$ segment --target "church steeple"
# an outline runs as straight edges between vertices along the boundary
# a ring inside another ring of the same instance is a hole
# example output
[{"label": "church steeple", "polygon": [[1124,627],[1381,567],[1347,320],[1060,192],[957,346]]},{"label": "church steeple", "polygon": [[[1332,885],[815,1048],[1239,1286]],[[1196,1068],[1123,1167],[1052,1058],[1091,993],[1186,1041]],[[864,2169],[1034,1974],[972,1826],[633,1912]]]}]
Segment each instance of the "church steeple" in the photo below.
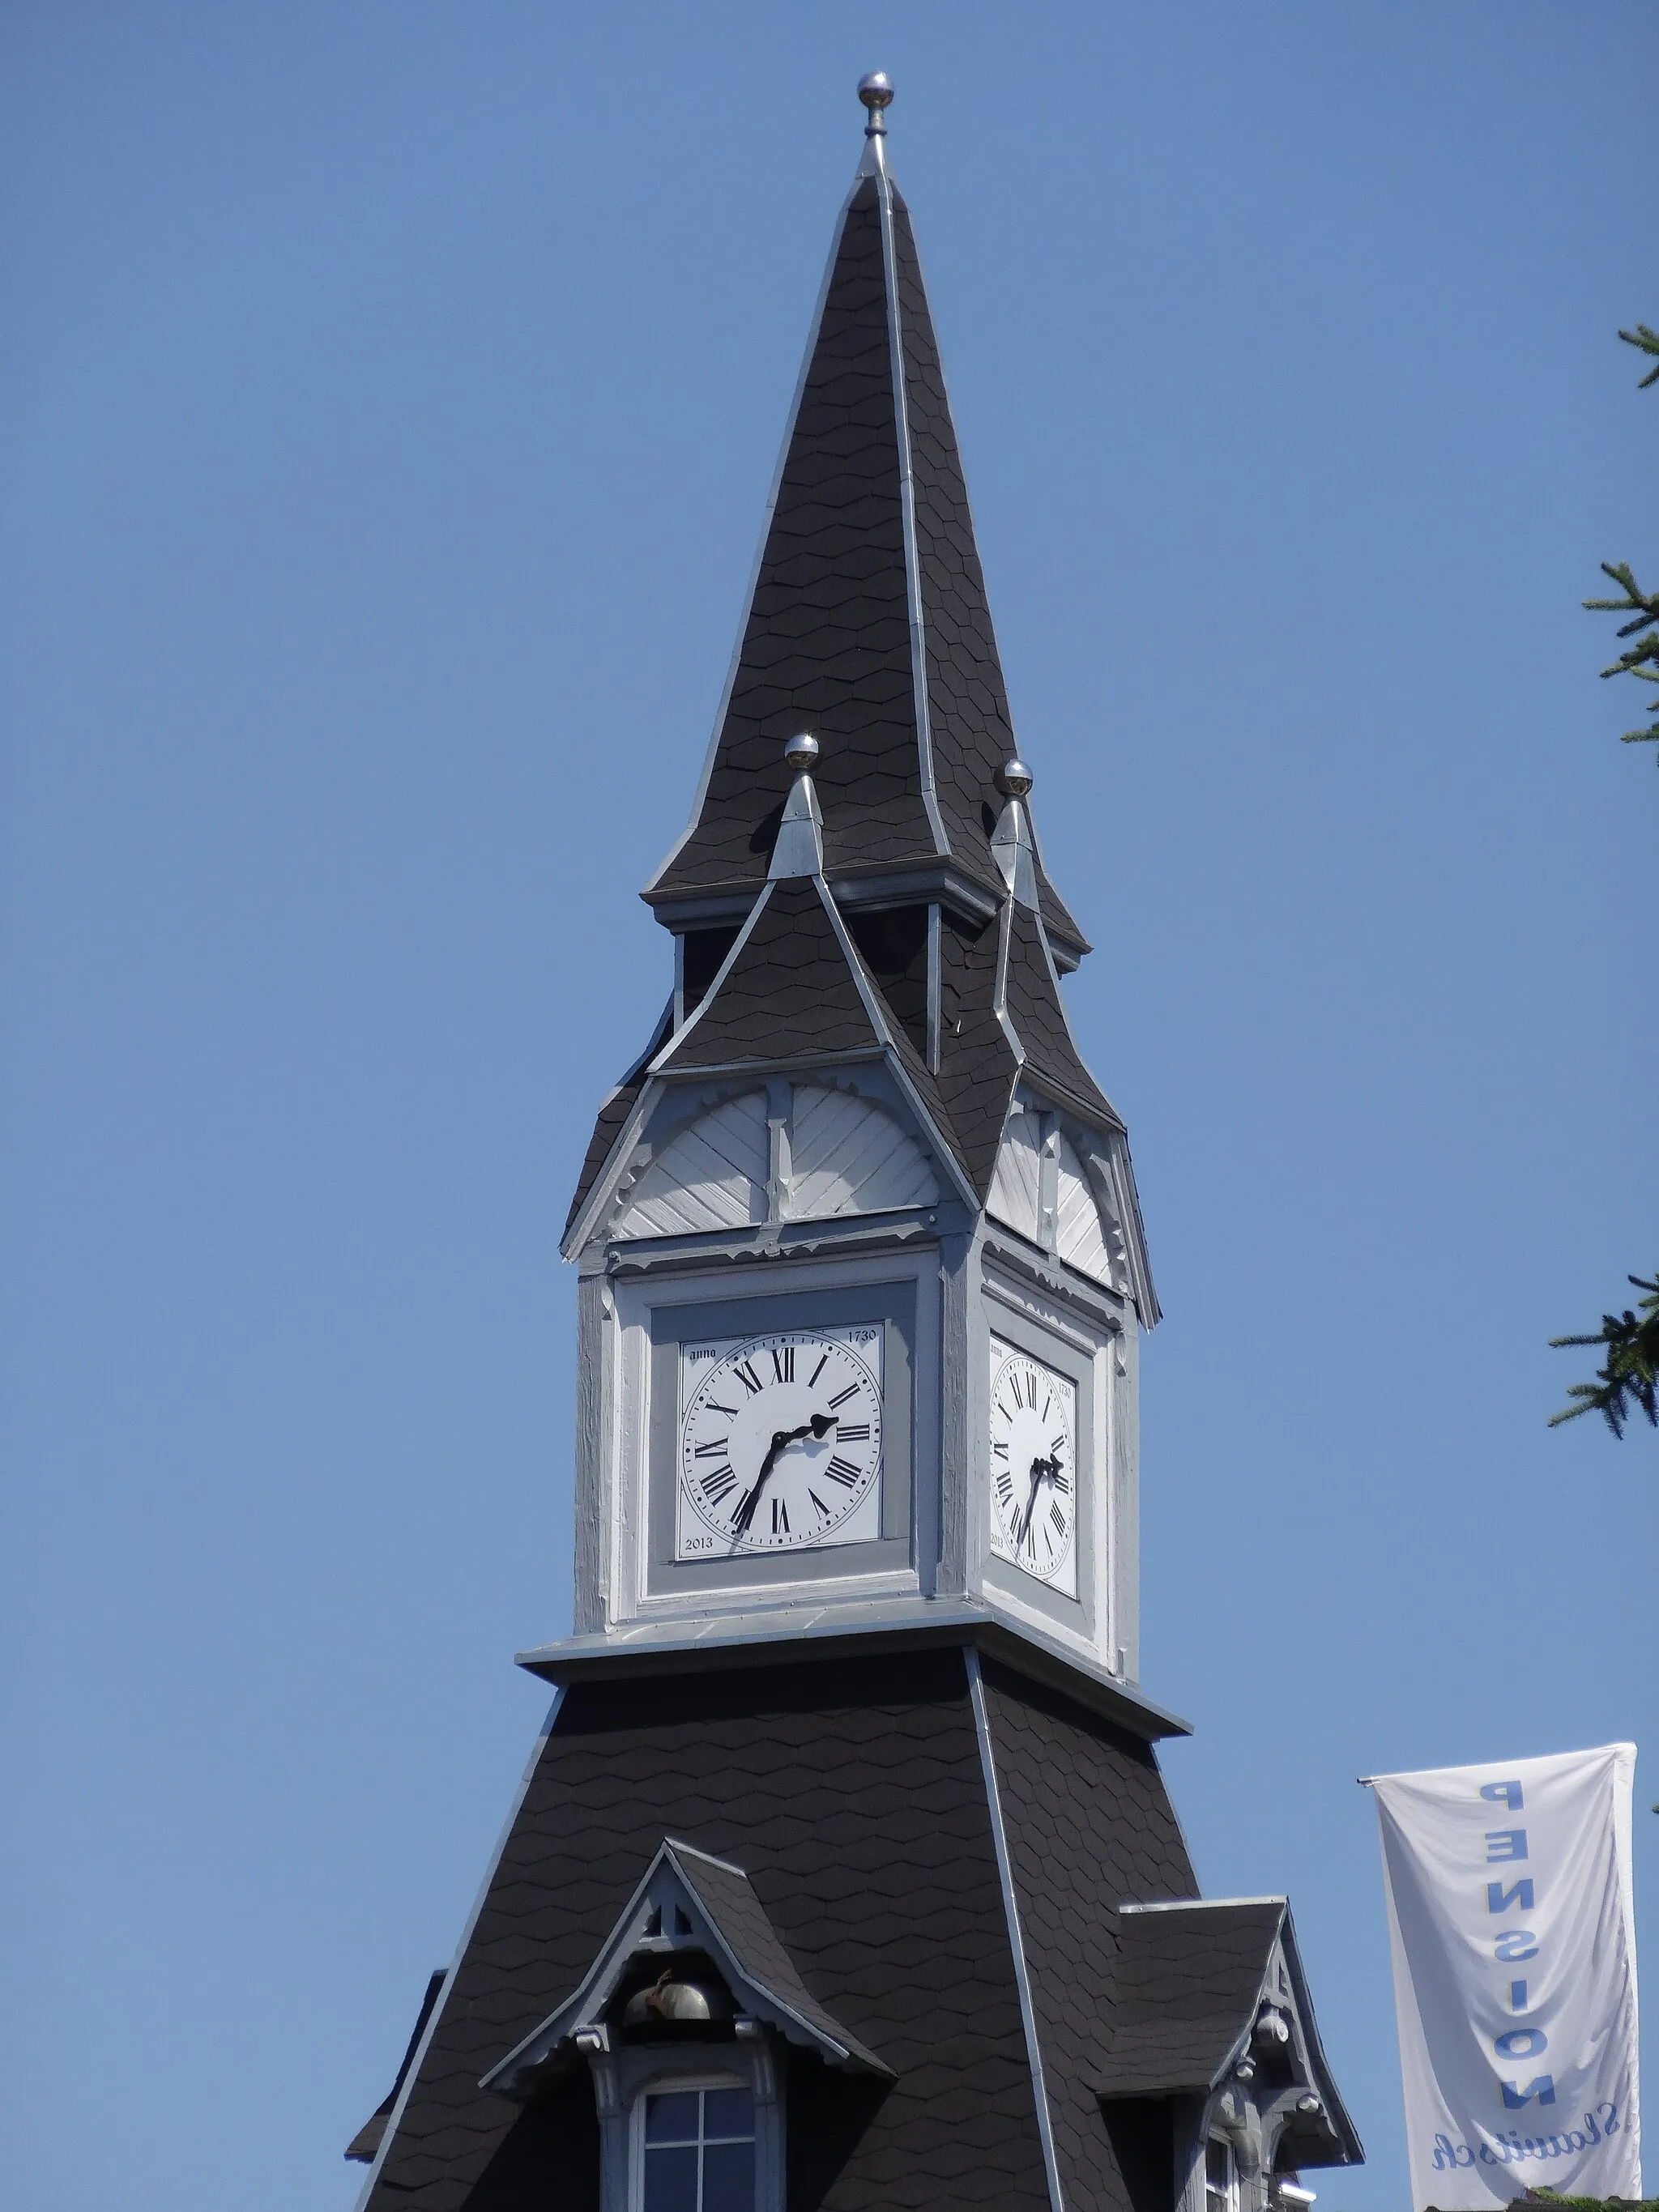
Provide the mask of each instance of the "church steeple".
[{"label": "church steeple", "polygon": [[689,830],[646,895],[678,940],[674,992],[642,1054],[600,1110],[564,1241],[579,1269],[574,1634],[518,1656],[561,1692],[453,1967],[434,1990],[395,2090],[348,2154],[373,2159],[361,2212],[791,2212],[805,2204],[1033,2212],[1203,2212],[1221,2186],[1237,2212],[1306,2203],[1293,2168],[1360,2156],[1320,2051],[1284,1900],[1200,1901],[1152,1745],[1186,1727],[1142,1691],[1138,1666],[1137,1344],[1156,1317],[1122,1123],[1080,1058],[1059,978],[1087,947],[1044,874],[1028,769],[1016,748],[908,217],[885,165],[886,79],[865,79],[866,153],[842,218],[769,520],[752,602]]},{"label": "church steeple", "polygon": [[[600,1111],[563,1243],[584,1275],[585,1352],[620,1425],[584,1431],[578,1468],[578,1623],[586,1635],[701,1634],[710,1617],[799,1631],[803,1619],[937,1620],[940,1601],[967,1603],[1129,1684],[1136,1673],[1135,1345],[1158,1318],[1124,1125],[1079,1054],[1061,997],[1060,973],[1088,948],[1045,874],[1032,805],[1034,778],[1017,749],[909,217],[886,166],[886,79],[865,80],[866,152],[840,220],[768,520],[752,600],[688,831],[645,894],[678,941],[675,993],[645,1052]],[[842,1417],[823,1395],[790,1399],[789,1361],[817,1372],[856,1322],[873,1347],[868,1384],[880,1421]],[[702,1433],[700,1361],[729,1353],[752,1328],[765,1358],[734,1387],[782,1391],[760,1430],[724,1413]]]},{"label": "church steeple", "polygon": [[[868,113],[865,155],[839,217],[765,526],[755,583],[690,824],[643,895],[667,925],[745,909],[763,877],[787,787],[782,743],[799,728],[820,739],[826,870],[844,904],[890,900],[896,886],[980,912],[1001,890],[988,842],[1000,802],[996,775],[1017,748],[955,432],[908,208],[886,166],[884,107],[893,90],[879,72],[860,86]],[[1089,947],[1038,864],[1043,917],[1061,965],[1071,968]]]},{"label": "church steeple", "polygon": [[[893,88],[880,72],[862,82],[866,149],[840,216],[769,512],[750,603],[687,830],[643,895],[678,940],[676,998],[649,1048],[603,1109],[570,1213],[567,1251],[591,1233],[589,1200],[637,1109],[647,1079],[708,1063],[710,1036],[719,1033],[728,1065],[777,1063],[781,1056],[775,942],[789,913],[799,957],[827,932],[843,942],[896,1078],[922,1104],[933,1138],[980,1206],[990,1200],[1021,1087],[1087,1128],[1112,1244],[1143,1327],[1158,1317],[1122,1123],[1076,1048],[1059,983],[1089,947],[1045,873],[1030,805],[1033,775],[1018,755],[961,465],[908,210],[887,167],[885,112]],[[768,886],[810,875],[818,889],[775,900]]]}]

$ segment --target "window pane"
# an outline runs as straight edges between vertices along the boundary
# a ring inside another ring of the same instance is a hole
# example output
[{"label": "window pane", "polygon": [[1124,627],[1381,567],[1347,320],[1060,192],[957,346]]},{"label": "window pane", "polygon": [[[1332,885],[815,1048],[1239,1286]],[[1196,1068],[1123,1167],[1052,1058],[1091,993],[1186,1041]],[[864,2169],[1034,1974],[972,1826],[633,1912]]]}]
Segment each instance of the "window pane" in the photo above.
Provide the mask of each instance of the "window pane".
[{"label": "window pane", "polygon": [[[753,2142],[729,2142],[710,2143],[704,2150],[702,2212],[755,2212],[755,2154]],[[657,2212],[653,2204],[649,2212]]]},{"label": "window pane", "polygon": [[1230,2147],[1226,2142],[1212,2138],[1206,2144],[1206,2212],[1232,2212],[1232,2159]]},{"label": "window pane", "polygon": [[699,2212],[697,2182],[698,2152],[695,2146],[670,2148],[651,2147],[646,2150],[643,2196],[644,2212]]},{"label": "window pane", "polygon": [[698,2092],[693,2091],[649,2096],[647,2101],[646,2138],[650,2142],[696,2142],[698,2134]]},{"label": "window pane", "polygon": [[730,2138],[751,2138],[755,2133],[752,2092],[746,2088],[710,2090],[705,2093],[703,2130],[705,2139]]}]

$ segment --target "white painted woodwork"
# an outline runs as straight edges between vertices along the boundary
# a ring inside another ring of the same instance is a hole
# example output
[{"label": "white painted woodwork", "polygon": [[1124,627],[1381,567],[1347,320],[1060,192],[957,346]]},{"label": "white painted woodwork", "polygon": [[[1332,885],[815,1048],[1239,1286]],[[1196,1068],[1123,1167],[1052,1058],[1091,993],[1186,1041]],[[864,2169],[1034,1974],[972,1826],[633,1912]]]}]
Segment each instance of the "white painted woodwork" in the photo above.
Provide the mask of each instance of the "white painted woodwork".
[{"label": "white painted woodwork", "polygon": [[757,1090],[722,1102],[673,1136],[643,1170],[623,1200],[626,1209],[613,1234],[622,1240],[721,1230],[766,1220],[769,1139],[766,1092]]},{"label": "white painted woodwork", "polygon": [[1085,1275],[1110,1286],[1115,1284],[1112,1255],[1095,1196],[1079,1157],[1063,1133],[1057,1139],[1058,1190],[1056,1206],[1056,1249],[1060,1258]]},{"label": "white painted woodwork", "polygon": [[790,1170],[787,1213],[793,1219],[811,1219],[932,1206],[939,1202],[939,1184],[925,1152],[884,1109],[848,1090],[803,1085],[795,1086],[790,1130]]},{"label": "white painted woodwork", "polygon": [[1041,1127],[1036,1115],[1018,1109],[1010,1116],[999,1152],[988,1203],[989,1214],[1035,1243],[1040,1242]]}]

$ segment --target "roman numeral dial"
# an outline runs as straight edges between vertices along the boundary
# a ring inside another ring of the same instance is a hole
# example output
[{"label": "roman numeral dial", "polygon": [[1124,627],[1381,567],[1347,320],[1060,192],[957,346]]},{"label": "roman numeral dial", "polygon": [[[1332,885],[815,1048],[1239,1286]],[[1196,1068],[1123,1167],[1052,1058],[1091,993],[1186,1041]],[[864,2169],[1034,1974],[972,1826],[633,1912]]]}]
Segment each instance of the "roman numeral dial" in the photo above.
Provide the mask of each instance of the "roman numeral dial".
[{"label": "roman numeral dial", "polygon": [[1022,1352],[993,1341],[989,1417],[989,1478],[992,1550],[1030,1577],[1069,1595],[1076,1595],[1077,1469],[1075,1455],[1076,1388],[1071,1379]]},{"label": "roman numeral dial", "polygon": [[868,1540],[878,1534],[882,1432],[882,1329],[878,1326],[770,1333],[732,1344],[682,1347],[676,1558],[714,1559],[807,1550],[816,1546]]}]

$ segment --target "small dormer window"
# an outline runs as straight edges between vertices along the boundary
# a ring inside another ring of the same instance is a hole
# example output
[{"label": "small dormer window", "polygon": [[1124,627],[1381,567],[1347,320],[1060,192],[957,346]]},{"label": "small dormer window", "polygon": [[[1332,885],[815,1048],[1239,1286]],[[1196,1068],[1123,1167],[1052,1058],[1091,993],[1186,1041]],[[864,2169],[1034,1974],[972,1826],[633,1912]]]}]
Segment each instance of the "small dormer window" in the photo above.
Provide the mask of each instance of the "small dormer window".
[{"label": "small dormer window", "polygon": [[757,2107],[752,2087],[725,2085],[684,2087],[648,2090],[642,2100],[636,2212],[757,2212]]}]

